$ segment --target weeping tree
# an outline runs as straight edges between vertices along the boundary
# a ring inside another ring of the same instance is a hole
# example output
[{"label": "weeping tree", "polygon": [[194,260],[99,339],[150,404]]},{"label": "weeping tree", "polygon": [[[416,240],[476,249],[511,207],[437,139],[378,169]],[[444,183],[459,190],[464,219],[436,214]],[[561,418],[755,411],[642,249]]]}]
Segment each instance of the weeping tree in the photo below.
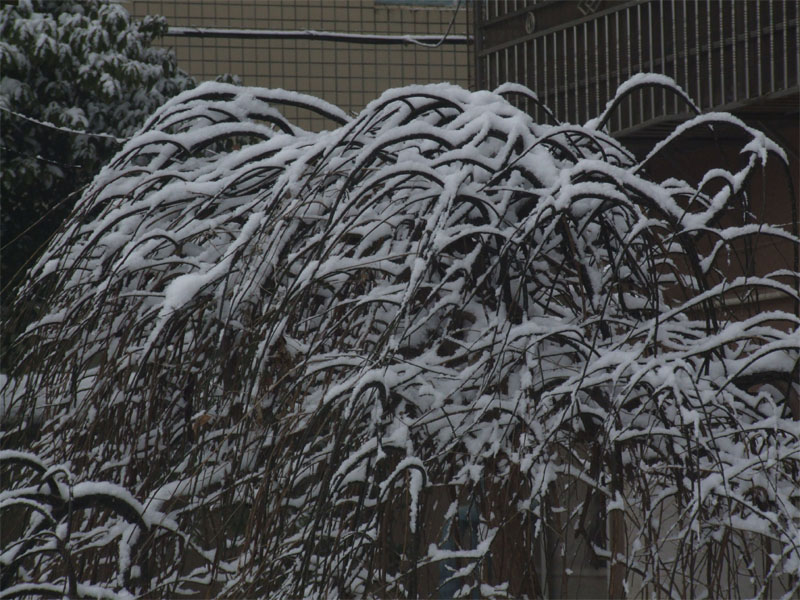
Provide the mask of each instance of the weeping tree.
[{"label": "weeping tree", "polygon": [[[168,101],[98,175],[33,271],[24,291],[43,308],[17,343],[23,357],[3,390],[3,487],[0,508],[20,525],[3,537],[3,595],[42,593],[103,596],[207,594],[254,597],[369,596],[538,596],[570,593],[570,556],[609,570],[610,595],[643,593],[665,597],[797,594],[800,584],[800,424],[793,411],[800,353],[798,232],[754,220],[749,180],[785,155],[771,141],[728,114],[697,115],[639,160],[603,130],[621,98],[643,86],[660,85],[692,104],[667,78],[641,76],[625,85],[604,113],[586,125],[534,122],[509,99],[537,96],[517,84],[475,94],[444,84],[389,90],[352,119],[334,106],[302,94],[210,83]],[[665,151],[695,127],[735,129],[743,142],[738,165],[715,164],[699,183],[648,176]],[[794,253],[794,265],[752,269],[753,239],[773,238]],[[332,131],[309,134],[286,120],[275,107],[300,105],[337,123]],[[784,299],[785,310],[764,311],[747,299],[765,290]]]}]

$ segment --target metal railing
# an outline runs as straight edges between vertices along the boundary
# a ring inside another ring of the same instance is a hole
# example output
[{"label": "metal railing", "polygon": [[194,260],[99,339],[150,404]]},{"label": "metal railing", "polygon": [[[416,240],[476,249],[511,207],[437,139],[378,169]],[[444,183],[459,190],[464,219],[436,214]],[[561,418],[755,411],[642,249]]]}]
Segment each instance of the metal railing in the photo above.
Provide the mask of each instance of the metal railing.
[{"label": "metal railing", "polygon": [[[734,110],[760,99],[798,93],[798,0],[656,0],[557,2],[550,0],[482,0],[475,5],[477,86],[491,89],[506,81],[520,82],[533,89],[559,120],[581,123],[599,114],[620,84],[636,73],[653,72],[671,76],[703,110]],[[646,89],[628,97],[615,112],[609,124],[611,131],[629,130],[666,117],[676,117],[686,112],[686,104],[664,89]],[[547,118],[544,112],[526,99],[519,100],[537,120]]]}]

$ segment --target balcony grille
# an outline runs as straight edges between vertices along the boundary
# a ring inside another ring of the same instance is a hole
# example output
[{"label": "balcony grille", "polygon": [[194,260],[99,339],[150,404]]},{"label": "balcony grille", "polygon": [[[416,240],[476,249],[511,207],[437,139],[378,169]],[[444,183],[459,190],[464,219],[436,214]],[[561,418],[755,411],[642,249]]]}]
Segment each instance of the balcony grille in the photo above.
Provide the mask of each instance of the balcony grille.
[{"label": "balcony grille", "polygon": [[[790,98],[795,104],[798,90],[798,0],[659,0],[555,2],[551,0],[481,0],[476,6],[477,86],[492,89],[507,80],[526,84],[552,110],[559,121],[582,123],[600,113],[619,85],[635,73],[652,72],[671,76],[703,110],[736,110],[763,98]],[[663,89],[646,89],[629,96],[613,115],[608,127],[615,132],[632,130],[655,121],[685,116],[687,106],[673,94]],[[546,114],[532,102],[520,98],[519,103],[538,120],[547,120]]]}]

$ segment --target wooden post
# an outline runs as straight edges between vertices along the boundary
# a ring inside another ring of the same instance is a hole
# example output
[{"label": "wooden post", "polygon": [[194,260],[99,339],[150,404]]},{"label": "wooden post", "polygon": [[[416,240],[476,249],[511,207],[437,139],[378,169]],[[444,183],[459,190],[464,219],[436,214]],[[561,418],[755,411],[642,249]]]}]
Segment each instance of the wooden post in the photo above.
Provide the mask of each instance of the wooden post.
[{"label": "wooden post", "polygon": [[624,517],[623,483],[621,453],[618,445],[609,458],[612,462],[611,467],[612,479],[611,486],[615,496],[612,501],[606,503],[608,548],[610,553],[610,560],[608,568],[608,599],[613,600],[625,598],[624,581],[626,573],[626,562],[620,562],[620,557],[625,557],[627,553]]},{"label": "wooden post", "polygon": [[624,512],[622,508],[622,499],[618,492],[614,504],[607,514],[607,532],[611,557],[608,572],[608,599],[613,600],[625,598],[623,582],[625,577],[626,569],[625,563],[618,561],[618,557],[626,555]]}]

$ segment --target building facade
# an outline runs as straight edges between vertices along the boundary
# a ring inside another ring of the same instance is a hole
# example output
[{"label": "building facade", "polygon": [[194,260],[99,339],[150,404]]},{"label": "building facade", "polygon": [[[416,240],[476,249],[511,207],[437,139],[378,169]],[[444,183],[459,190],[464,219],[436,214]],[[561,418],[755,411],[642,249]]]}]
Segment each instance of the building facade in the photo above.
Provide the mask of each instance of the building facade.
[{"label": "building facade", "polygon": [[[798,0],[579,0],[568,2],[548,0],[481,0],[474,3],[476,86],[490,90],[505,82],[521,82],[537,94],[540,106],[520,97],[517,104],[540,122],[584,123],[601,115],[621,84],[640,72],[662,74],[672,78],[695,104],[695,108],[664,87],[653,85],[633,90],[610,111],[605,128],[641,158],[698,110],[705,112],[726,111],[780,144],[789,162],[783,169],[777,163],[753,179],[749,193],[754,212],[770,223],[781,223],[789,230],[797,229],[798,184],[800,141],[800,62]],[[659,180],[679,172],[689,181],[699,181],[717,159],[734,166],[743,137],[721,124],[715,128],[697,127],[681,135],[681,143],[662,152],[662,160],[652,162],[651,175]],[[754,272],[775,268],[777,262],[796,267],[791,246],[766,242]],[[768,309],[770,300],[761,297],[756,302]],[[741,303],[753,302],[743,297]]]},{"label": "building facade", "polygon": [[[127,0],[127,8],[134,15],[160,14],[167,18],[171,33],[162,39],[162,44],[175,50],[180,66],[201,81],[230,74],[246,85],[285,89],[310,94],[330,102],[349,112],[357,112],[386,89],[411,84],[447,81],[466,87],[470,87],[472,54],[468,49],[471,13],[465,1],[449,0]],[[316,130],[334,126],[315,116],[297,112],[286,115],[302,127]]]},{"label": "building facade", "polygon": [[[775,160],[751,179],[742,209],[757,220],[778,224],[797,236],[800,200],[798,196],[800,95],[798,0],[579,0],[564,2],[549,0],[479,0],[473,4],[476,87],[492,89],[506,82],[519,82],[534,91],[540,102],[520,96],[516,104],[540,122],[586,123],[602,114],[623,82],[640,73],[656,73],[672,78],[695,104],[694,108],[665,86],[649,85],[633,90],[612,107],[604,127],[640,159],[699,112],[729,112],[752,129],[761,131],[782,147],[787,163]],[[648,165],[648,175],[658,182],[676,176],[695,185],[716,165],[731,169],[742,162],[739,152],[748,139],[721,120],[718,124],[687,129]],[[622,594],[615,586],[615,576],[607,566],[592,561],[580,539],[572,539],[568,534],[542,555],[550,558],[548,592],[555,597],[614,597]],[[797,245],[773,240],[759,240],[752,264],[730,264],[728,277],[757,275],[783,268],[798,270]],[[769,294],[744,292],[726,299],[727,319],[777,308],[797,313],[797,305]],[[598,513],[602,539],[624,538],[625,523],[608,520],[602,507]],[[790,399],[792,415],[800,416],[800,401]],[[742,579],[738,593],[745,594],[749,584]]]}]

